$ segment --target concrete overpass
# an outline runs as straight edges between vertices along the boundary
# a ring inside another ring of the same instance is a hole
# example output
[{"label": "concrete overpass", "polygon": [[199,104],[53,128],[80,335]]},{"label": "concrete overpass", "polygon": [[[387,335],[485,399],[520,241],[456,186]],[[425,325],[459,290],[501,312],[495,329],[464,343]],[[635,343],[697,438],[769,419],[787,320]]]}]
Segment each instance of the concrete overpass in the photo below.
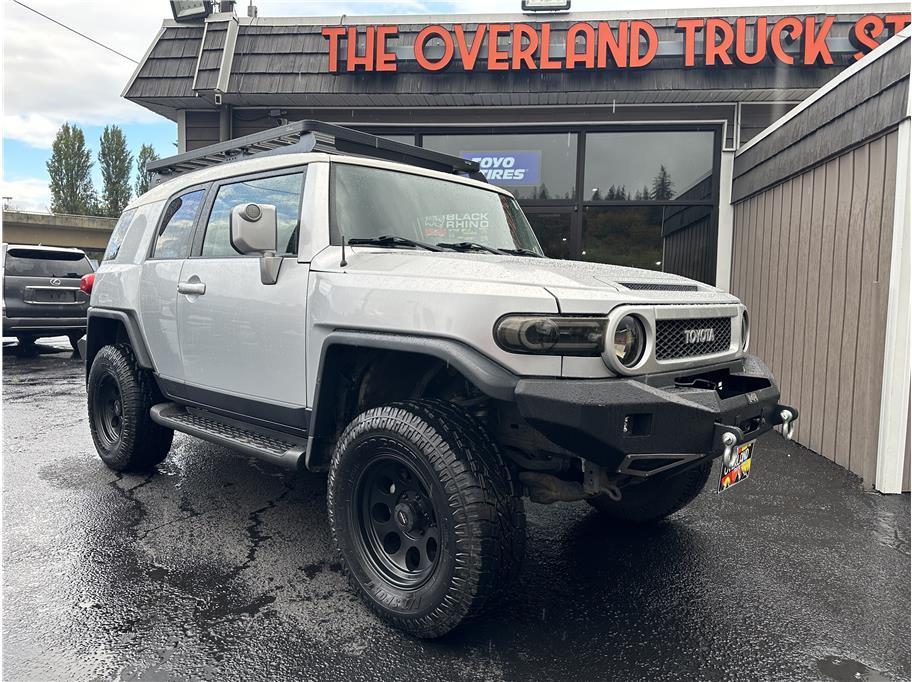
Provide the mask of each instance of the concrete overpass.
[{"label": "concrete overpass", "polygon": [[116,222],[114,218],[78,215],[54,214],[3,210],[3,241],[7,243],[75,247],[92,252],[103,252]]}]

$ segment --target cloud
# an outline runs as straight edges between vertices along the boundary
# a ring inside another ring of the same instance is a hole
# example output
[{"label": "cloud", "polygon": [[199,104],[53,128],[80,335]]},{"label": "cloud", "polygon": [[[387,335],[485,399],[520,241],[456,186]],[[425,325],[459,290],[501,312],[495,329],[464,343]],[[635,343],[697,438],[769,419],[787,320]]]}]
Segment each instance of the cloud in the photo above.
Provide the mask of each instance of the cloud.
[{"label": "cloud", "polygon": [[[16,180],[3,180],[2,185],[2,197],[12,197],[9,201],[9,208],[15,210],[48,212],[51,201],[50,193],[47,180],[43,178],[24,178]],[[6,205],[6,199],[3,204]]]},{"label": "cloud", "polygon": [[[43,148],[49,147],[55,131],[65,121],[83,124],[100,124],[161,120],[154,114],[121,98],[119,94],[132,73],[135,65],[13,3],[4,3],[4,99],[3,136]],[[140,59],[160,26],[166,4],[143,2],[119,3],[74,3],[57,1],[41,3],[40,11],[87,34],[136,59]]]}]

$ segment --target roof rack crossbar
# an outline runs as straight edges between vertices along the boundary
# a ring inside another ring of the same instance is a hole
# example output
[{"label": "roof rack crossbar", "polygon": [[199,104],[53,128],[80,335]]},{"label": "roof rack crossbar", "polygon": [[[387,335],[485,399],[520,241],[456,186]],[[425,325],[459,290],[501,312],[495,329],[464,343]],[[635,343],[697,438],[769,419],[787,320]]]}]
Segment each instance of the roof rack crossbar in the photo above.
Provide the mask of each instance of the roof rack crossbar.
[{"label": "roof rack crossbar", "polygon": [[313,120],[303,120],[151,162],[146,165],[146,170],[153,175],[153,185],[180,174],[246,158],[293,153],[319,152],[331,154],[346,154],[399,162],[444,172],[462,174],[484,181],[477,162],[398,142],[347,128]]}]

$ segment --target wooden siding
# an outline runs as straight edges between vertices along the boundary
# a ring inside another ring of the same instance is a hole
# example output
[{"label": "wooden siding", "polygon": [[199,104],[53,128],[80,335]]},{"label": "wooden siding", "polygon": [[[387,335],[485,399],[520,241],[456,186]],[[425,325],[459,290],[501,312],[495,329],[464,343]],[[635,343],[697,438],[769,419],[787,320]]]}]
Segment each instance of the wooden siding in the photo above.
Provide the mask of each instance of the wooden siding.
[{"label": "wooden siding", "polygon": [[840,83],[785,124],[774,129],[757,144],[745,148],[736,156],[733,173],[733,203],[769,188],[817,163],[839,154],[858,143],[877,136],[894,127],[907,116],[910,63],[910,40],[906,39],[899,45]]},{"label": "wooden siding", "polygon": [[851,470],[871,486],[875,477],[891,249],[898,134],[894,130],[758,193],[734,206],[732,292],[743,299],[751,314],[752,351],[769,364],[780,383],[784,403],[796,406],[801,413],[795,436],[800,443]]},{"label": "wooden siding", "polygon": [[218,111],[186,111],[186,150],[190,151],[219,142],[220,120],[220,115]]}]

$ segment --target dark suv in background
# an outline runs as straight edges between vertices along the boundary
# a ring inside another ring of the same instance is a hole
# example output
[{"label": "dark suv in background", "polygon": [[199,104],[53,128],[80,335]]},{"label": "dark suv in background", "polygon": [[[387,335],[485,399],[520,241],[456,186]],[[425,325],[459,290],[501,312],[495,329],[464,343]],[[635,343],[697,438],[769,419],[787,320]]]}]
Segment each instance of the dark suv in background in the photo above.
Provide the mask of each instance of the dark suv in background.
[{"label": "dark suv in background", "polygon": [[83,251],[78,249],[41,246],[2,244],[3,286],[2,332],[4,336],[15,336],[21,346],[32,345],[37,338],[67,335],[73,348],[77,349],[77,342],[85,333],[89,296],[81,287],[89,287],[81,281],[86,275],[93,276],[94,268]]}]

